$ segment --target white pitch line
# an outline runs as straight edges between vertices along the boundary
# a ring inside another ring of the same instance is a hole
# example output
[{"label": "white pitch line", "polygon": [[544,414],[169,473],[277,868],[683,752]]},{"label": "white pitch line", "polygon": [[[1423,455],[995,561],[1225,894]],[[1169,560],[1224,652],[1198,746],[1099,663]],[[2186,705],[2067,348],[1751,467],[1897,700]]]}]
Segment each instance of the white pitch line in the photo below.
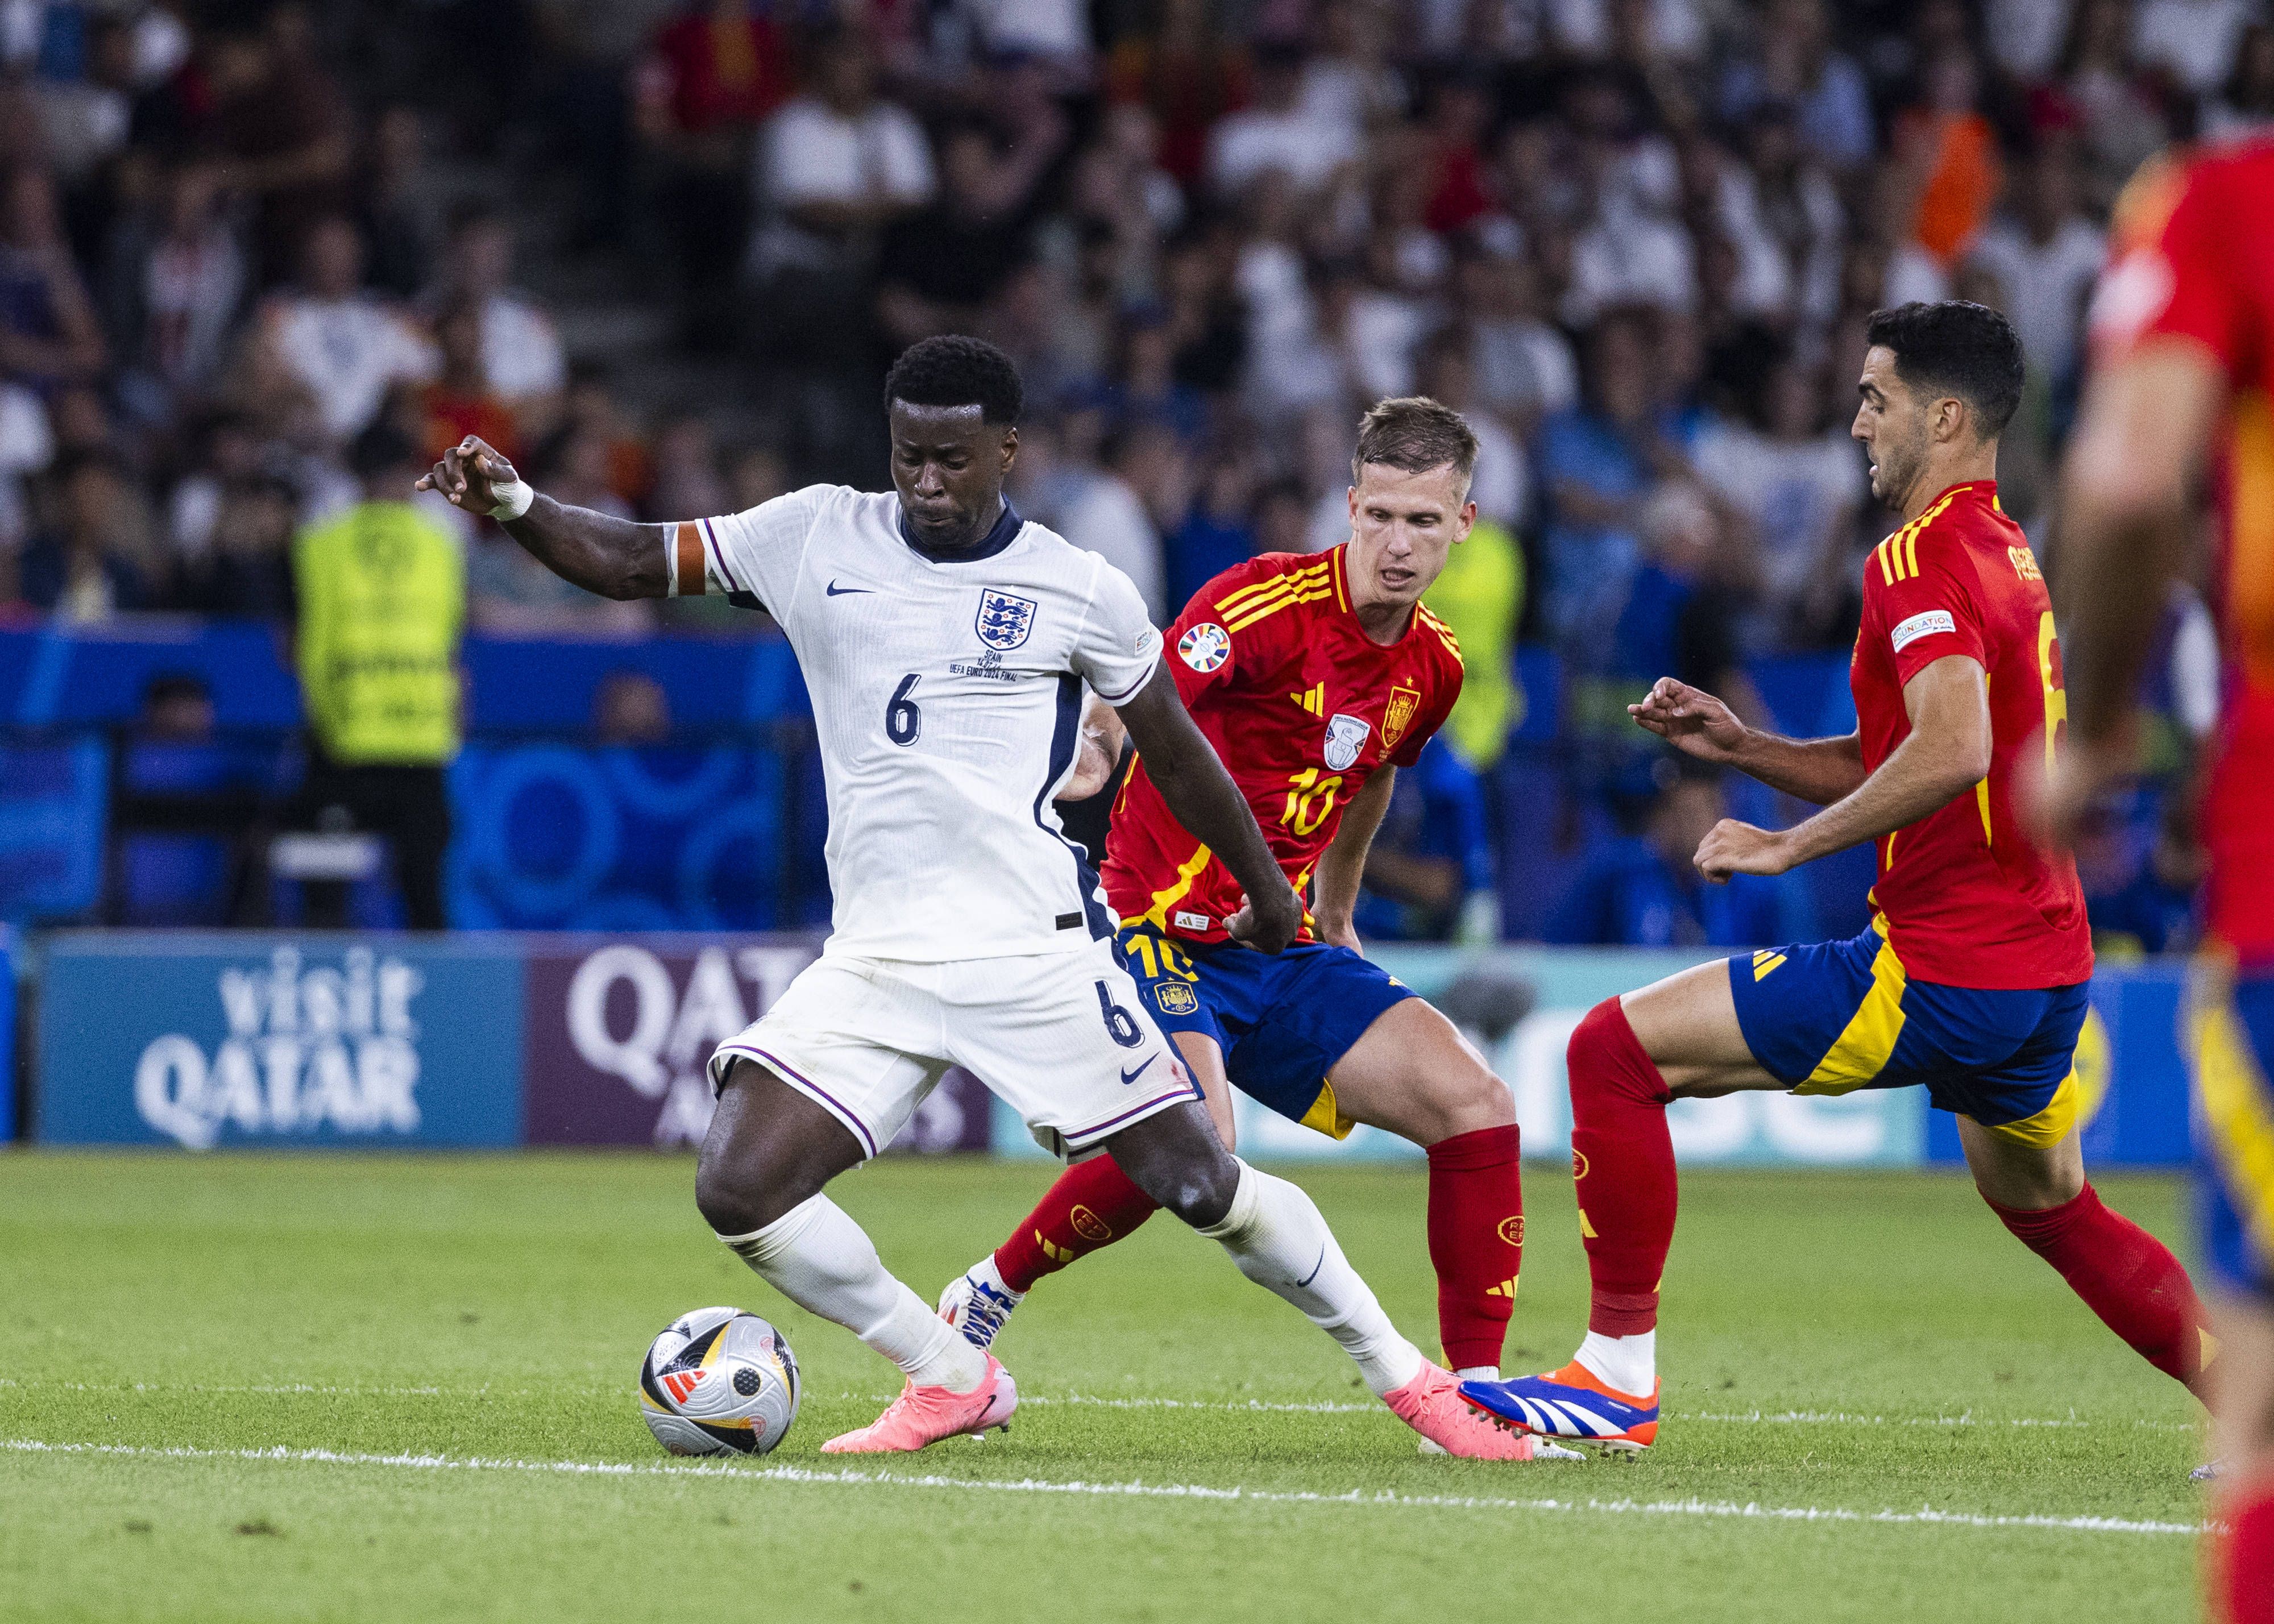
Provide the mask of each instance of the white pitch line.
[{"label": "white pitch line", "polygon": [[[2097,1422],[2078,1417],[1984,1417],[1972,1414],[1904,1417],[1831,1411],[1755,1410],[1743,1412],[1664,1412],[1666,1420],[1713,1425],[1970,1427],[2033,1429],[2106,1429],[2196,1432],[2196,1424],[2145,1419]],[[232,1384],[95,1383],[0,1378],[0,1388],[37,1388],[87,1393],[188,1393],[273,1396],[429,1397],[481,1398],[559,1396],[567,1390],[591,1397],[614,1391],[610,1388],[500,1389],[487,1387],[456,1388],[435,1386],[368,1387],[299,1383]],[[1209,1400],[1154,1396],[1111,1397],[1075,1393],[1059,1395],[1021,1394],[1020,1404],[1134,1410],[1186,1410],[1224,1413],[1356,1414],[1379,1411],[1380,1403],[1326,1401]],[[838,1397],[887,1404],[892,1395],[846,1392]]]},{"label": "white pitch line", "polygon": [[22,1454],[87,1455],[170,1460],[311,1463],[450,1471],[502,1471],[579,1476],[703,1477],[820,1485],[877,1486],[955,1491],[1337,1506],[1688,1516],[1791,1522],[2015,1529],[2160,1536],[2193,1536],[2204,1532],[2204,1525],[2102,1516],[2004,1515],[1939,1511],[1924,1505],[1917,1510],[1864,1512],[1842,1507],[1777,1507],[1733,1501],[1525,1499],[1412,1494],[1353,1489],[1339,1494],[1185,1484],[1100,1483],[1028,1478],[998,1480],[857,1470],[823,1471],[786,1465],[749,1468],[730,1464],[552,1462],[404,1454],[385,1455],[283,1448],[234,1450],[0,1440],[0,1449]]}]

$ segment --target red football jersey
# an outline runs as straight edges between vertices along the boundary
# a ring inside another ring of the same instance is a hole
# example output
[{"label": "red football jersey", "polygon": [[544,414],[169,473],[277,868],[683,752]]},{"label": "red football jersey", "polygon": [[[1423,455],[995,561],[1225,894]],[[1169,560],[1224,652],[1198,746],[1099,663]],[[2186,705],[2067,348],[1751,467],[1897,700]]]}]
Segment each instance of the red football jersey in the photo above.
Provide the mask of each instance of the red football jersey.
[{"label": "red football jersey", "polygon": [[2084,898],[2073,859],[2027,839],[2014,815],[2014,772],[2029,758],[2048,761],[2066,710],[2058,645],[2047,589],[2022,530],[1998,506],[1993,481],[1954,485],[1913,522],[1884,540],[1866,560],[1862,620],[1850,673],[1864,767],[1874,771],[1910,733],[1901,688],[1934,660],[1957,654],[1977,660],[1986,673],[1993,742],[1990,774],[1970,793],[1878,842],[1879,876],[1871,900],[1887,922],[1889,939],[1909,979],[1972,989],[2015,989],[2070,985],[2089,980],[2093,962]]},{"label": "red football jersey", "polygon": [[2150,338],[2172,338],[2200,344],[2225,374],[2231,389],[2217,461],[2223,522],[2212,590],[2227,665],[2217,752],[2202,817],[2210,861],[2208,929],[2249,963],[2274,962],[2274,140],[2261,139],[2217,151],[2187,165],[2152,164],[2128,188],[2117,213],[2112,261],[2092,307],[2092,339],[2102,364]]},{"label": "red football jersey", "polygon": [[[1350,605],[1342,545],[1322,554],[1264,554],[1220,574],[1197,593],[1166,635],[1172,670],[1187,708],[1242,791],[1291,883],[1304,894],[1319,856],[1332,840],[1347,805],[1382,763],[1411,766],[1451,710],[1463,680],[1457,643],[1441,620],[1419,605],[1399,642],[1385,648],[1366,635]],[[1243,887],[1204,845],[1181,829],[1139,758],[1131,767],[1111,818],[1103,876],[1111,906],[1126,923],[1145,919],[1165,933],[1204,943],[1227,940],[1224,921],[1239,910]],[[1302,940],[1313,939],[1306,912]]]}]

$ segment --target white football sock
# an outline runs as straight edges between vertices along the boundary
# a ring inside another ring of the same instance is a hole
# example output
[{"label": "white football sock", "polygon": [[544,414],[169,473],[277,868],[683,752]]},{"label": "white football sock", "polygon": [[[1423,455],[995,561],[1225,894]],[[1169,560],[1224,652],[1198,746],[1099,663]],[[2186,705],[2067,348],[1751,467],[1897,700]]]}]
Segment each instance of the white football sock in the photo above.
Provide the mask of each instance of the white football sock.
[{"label": "white football sock", "polygon": [[1419,1373],[1427,1362],[1419,1349],[1397,1332],[1367,1286],[1350,1265],[1312,1199],[1297,1186],[1244,1164],[1231,1207],[1221,1222],[1195,1232],[1221,1243],[1245,1276],[1285,1299],[1337,1342],[1356,1362],[1367,1386],[1379,1397],[1404,1386]]},{"label": "white football sock", "polygon": [[817,1194],[771,1224],[747,1235],[719,1237],[764,1279],[800,1307],[845,1327],[901,1369],[918,1386],[944,1386],[959,1394],[975,1390],[986,1377],[986,1357],[954,1331],[907,1288],[887,1273],[866,1232],[824,1195]]},{"label": "white football sock", "polygon": [[1655,1330],[1621,1337],[1610,1337],[1589,1330],[1575,1358],[1615,1390],[1632,1395],[1647,1397],[1655,1383],[1654,1348]]},{"label": "white football sock", "polygon": [[1004,1296],[1014,1304],[1023,1301],[1024,1292],[1012,1290],[1005,1282],[991,1252],[968,1271],[969,1276]]},{"label": "white football sock", "polygon": [[1501,1378],[1498,1366],[1487,1366],[1463,1367],[1454,1372],[1457,1379],[1463,1380],[1498,1381]]}]

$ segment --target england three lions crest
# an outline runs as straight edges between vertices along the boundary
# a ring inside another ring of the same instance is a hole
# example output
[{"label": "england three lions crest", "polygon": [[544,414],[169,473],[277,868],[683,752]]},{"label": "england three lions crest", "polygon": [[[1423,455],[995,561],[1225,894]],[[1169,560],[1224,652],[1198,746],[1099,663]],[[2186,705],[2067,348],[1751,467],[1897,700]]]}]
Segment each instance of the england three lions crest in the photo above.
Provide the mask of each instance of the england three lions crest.
[{"label": "england three lions crest", "polygon": [[992,588],[983,589],[975,623],[975,633],[986,647],[1005,652],[1021,646],[1028,638],[1038,606],[1037,601]]},{"label": "england three lions crest", "polygon": [[1337,772],[1345,771],[1355,763],[1371,731],[1370,725],[1362,719],[1337,712],[1329,719],[1323,754],[1327,765]]}]

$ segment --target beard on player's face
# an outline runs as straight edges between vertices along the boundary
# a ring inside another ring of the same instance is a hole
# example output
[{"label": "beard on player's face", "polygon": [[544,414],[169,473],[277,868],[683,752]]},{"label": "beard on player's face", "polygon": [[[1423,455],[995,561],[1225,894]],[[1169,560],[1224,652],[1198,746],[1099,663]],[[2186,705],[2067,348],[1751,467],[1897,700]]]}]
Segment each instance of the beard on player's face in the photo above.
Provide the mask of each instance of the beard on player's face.
[{"label": "beard on player's face", "polygon": [[1916,476],[1924,456],[1925,437],[1924,420],[1910,423],[1891,414],[1883,417],[1869,447],[1871,458],[1871,489],[1873,498],[1889,507],[1900,507]]}]

